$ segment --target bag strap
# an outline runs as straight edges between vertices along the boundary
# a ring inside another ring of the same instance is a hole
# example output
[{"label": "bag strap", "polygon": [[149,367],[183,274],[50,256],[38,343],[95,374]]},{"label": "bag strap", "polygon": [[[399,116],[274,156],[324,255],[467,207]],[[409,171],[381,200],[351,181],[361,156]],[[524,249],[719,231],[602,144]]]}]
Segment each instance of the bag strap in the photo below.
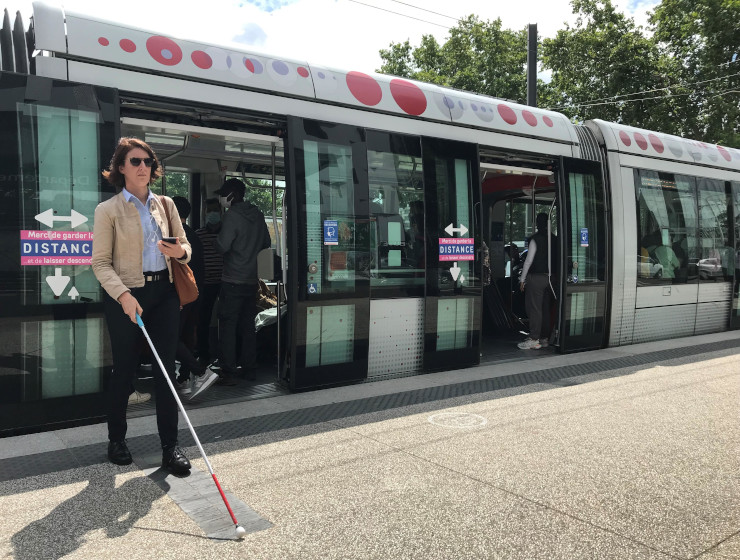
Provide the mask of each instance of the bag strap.
[{"label": "bag strap", "polygon": [[164,196],[159,196],[160,203],[163,205],[168,224],[169,232],[171,235],[173,227],[172,226],[170,217],[168,209]]}]

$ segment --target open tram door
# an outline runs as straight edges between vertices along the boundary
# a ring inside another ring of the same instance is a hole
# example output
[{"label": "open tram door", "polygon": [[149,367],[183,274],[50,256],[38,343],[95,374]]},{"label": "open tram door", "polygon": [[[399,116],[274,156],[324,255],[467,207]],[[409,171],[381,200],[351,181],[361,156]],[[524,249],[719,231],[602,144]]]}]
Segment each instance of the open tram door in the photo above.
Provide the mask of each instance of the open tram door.
[{"label": "open tram door", "polygon": [[601,348],[606,341],[608,320],[608,261],[609,233],[606,195],[601,164],[595,161],[561,158],[559,168],[560,229],[561,281],[559,304],[559,342],[561,353]]},{"label": "open tram door", "polygon": [[[156,114],[156,107],[149,101],[123,98],[123,115],[120,120],[122,135],[142,138],[153,148],[160,161],[164,174],[160,182],[151,188],[157,193],[189,199],[192,209],[186,221],[202,245],[201,273],[196,342],[193,347],[203,362],[212,363],[219,355],[219,320],[221,278],[215,242],[220,225],[207,223],[208,213],[220,212],[216,191],[227,178],[239,178],[246,186],[245,200],[255,204],[263,214],[271,239],[271,246],[258,255],[258,276],[261,282],[256,303],[257,368],[256,379],[249,380],[254,387],[264,387],[282,378],[284,362],[288,306],[284,293],[286,277],[284,254],[285,236],[282,210],[284,206],[285,165],[283,155],[283,139],[278,135],[281,123],[258,127],[245,115],[238,123],[243,130],[229,130],[189,124],[138,118],[146,113]],[[189,114],[184,107],[179,109],[183,115]],[[236,116],[232,114],[230,120],[236,123]],[[176,107],[170,106],[171,114]]]}]

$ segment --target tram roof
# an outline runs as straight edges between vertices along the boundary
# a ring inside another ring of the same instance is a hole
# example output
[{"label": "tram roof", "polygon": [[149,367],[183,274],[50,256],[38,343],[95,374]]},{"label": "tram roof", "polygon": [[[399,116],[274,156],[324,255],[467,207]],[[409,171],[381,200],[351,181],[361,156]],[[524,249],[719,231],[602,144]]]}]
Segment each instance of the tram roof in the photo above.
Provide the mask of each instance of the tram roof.
[{"label": "tram roof", "polygon": [[596,127],[602,133],[607,150],[651,157],[719,167],[736,170],[740,170],[740,150],[697,141],[663,133],[655,132],[600,120],[589,121],[591,128]]},{"label": "tram roof", "polygon": [[322,102],[469,126],[484,129],[570,143],[578,142],[573,125],[563,114],[476,94],[381,74],[339,69],[298,60],[272,57],[264,54],[170,37],[73,12],[39,2],[33,2],[36,50],[53,52],[56,56],[100,64],[144,71],[150,73],[244,88],[291,97],[313,99]]}]

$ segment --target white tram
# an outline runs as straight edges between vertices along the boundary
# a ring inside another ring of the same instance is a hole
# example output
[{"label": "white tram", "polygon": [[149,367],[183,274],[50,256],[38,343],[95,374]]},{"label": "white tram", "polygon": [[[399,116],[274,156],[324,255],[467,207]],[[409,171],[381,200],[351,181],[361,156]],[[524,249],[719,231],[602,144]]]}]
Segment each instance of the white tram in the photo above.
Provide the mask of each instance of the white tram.
[{"label": "white tram", "polygon": [[740,151],[601,121],[576,126],[558,113],[394,77],[335,68],[173,38],[36,3],[30,28],[6,16],[0,36],[2,147],[0,151],[1,240],[0,375],[1,435],[100,417],[110,353],[101,310],[101,290],[88,265],[94,206],[114,193],[101,177],[118,137],[132,134],[149,142],[168,171],[161,191],[188,196],[193,206],[192,227],[201,226],[204,203],[229,175],[245,179],[251,196],[265,200],[277,267],[262,276],[284,298],[265,323],[261,348],[268,348],[269,383],[297,390],[399,374],[454,369],[524,353],[515,347],[528,326],[517,287],[518,266],[537,212],[551,215],[553,267],[552,351],[571,352],[738,328],[737,261],[740,199]]}]

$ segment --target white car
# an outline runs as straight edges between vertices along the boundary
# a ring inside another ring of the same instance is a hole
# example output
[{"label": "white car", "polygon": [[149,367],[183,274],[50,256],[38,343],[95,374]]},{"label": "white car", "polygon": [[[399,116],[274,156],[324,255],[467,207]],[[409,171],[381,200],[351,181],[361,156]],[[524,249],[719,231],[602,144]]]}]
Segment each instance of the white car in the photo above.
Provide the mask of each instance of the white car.
[{"label": "white car", "polygon": [[697,266],[700,278],[709,279],[707,278],[722,277],[723,272],[720,260],[717,258],[706,258],[698,261]]},{"label": "white car", "polygon": [[662,278],[663,274],[663,266],[652,258],[640,255],[637,255],[637,272],[638,278]]}]

